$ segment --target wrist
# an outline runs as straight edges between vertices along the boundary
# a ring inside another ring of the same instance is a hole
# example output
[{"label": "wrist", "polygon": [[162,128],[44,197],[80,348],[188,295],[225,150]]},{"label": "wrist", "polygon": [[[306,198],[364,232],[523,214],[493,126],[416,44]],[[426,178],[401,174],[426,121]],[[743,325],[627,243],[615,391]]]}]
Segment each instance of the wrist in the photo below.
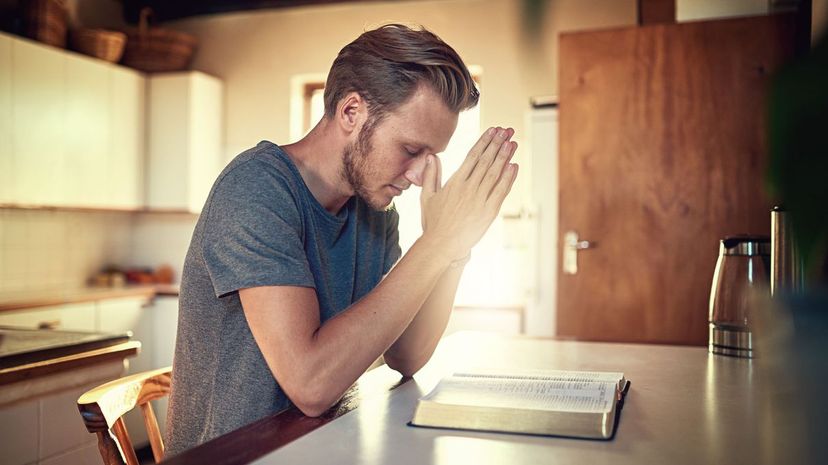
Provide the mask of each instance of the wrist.
[{"label": "wrist", "polygon": [[469,261],[471,257],[471,251],[469,251],[465,256],[459,259],[452,260],[449,264],[449,268],[451,269],[460,268],[464,267]]},{"label": "wrist", "polygon": [[424,234],[415,243],[416,248],[424,250],[433,262],[439,262],[443,267],[450,268],[454,268],[465,265],[470,257],[470,250],[454,250],[451,246],[453,242],[449,239],[436,237]]}]

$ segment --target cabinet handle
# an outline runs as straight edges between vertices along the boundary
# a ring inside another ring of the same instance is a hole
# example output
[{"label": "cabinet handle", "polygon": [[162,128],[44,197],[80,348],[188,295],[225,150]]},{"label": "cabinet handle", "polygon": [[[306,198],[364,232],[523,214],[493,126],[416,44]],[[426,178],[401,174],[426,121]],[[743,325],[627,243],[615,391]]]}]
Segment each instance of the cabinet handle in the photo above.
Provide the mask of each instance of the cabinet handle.
[{"label": "cabinet handle", "polygon": [[59,328],[61,324],[61,320],[50,320],[46,321],[42,321],[38,323],[37,328],[37,329],[46,330],[54,330]]}]

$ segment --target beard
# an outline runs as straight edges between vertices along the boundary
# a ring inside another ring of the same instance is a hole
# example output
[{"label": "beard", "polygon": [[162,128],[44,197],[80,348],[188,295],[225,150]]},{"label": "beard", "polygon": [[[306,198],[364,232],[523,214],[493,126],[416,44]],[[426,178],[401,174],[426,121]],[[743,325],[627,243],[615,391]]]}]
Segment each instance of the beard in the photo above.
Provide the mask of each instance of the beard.
[{"label": "beard", "polygon": [[369,120],[360,131],[356,141],[348,145],[343,149],[342,158],[343,167],[341,176],[350,186],[355,194],[369,205],[372,209],[380,211],[385,209],[389,204],[382,199],[373,198],[367,187],[367,180],[372,178],[374,171],[369,159],[369,155],[372,149],[372,142],[376,121]]}]

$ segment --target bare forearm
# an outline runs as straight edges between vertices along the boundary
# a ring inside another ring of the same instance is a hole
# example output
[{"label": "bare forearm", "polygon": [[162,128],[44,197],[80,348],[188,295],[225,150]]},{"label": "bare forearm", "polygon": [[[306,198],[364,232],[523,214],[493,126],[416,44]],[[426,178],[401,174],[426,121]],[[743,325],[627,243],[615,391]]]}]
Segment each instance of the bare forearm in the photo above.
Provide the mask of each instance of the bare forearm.
[{"label": "bare forearm", "polygon": [[385,354],[385,360],[388,366],[407,376],[411,376],[421,368],[431,357],[445,329],[450,316],[459,282],[462,275],[463,264],[445,271],[418,313],[402,334]]},{"label": "bare forearm", "polygon": [[370,293],[343,312],[321,325],[308,341],[303,362],[297,368],[305,374],[303,386],[313,386],[318,390],[314,396],[326,407],[337,401],[341,396],[378,356],[388,349],[410,325],[418,311],[430,296],[440,276],[444,274],[448,262],[436,260],[427,244],[418,241],[381,283]]}]

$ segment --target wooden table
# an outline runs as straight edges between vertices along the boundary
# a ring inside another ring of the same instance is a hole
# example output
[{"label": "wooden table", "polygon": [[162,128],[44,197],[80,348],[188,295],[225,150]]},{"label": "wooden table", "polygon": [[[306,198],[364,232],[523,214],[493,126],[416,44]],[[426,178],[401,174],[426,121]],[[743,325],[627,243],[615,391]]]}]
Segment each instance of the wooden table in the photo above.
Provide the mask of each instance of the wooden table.
[{"label": "wooden table", "polygon": [[[238,464],[254,462],[264,464],[430,464],[536,464],[540,463],[629,464],[702,464],[706,463],[749,464],[774,463],[796,450],[795,443],[779,444],[789,435],[775,427],[767,409],[758,408],[764,403],[755,361],[711,355],[703,347],[596,343],[488,335],[477,333],[459,333],[444,339],[430,362],[413,379],[405,380],[384,366],[366,373],[340,404],[319,419],[306,418],[295,410],[268,417],[165,461],[169,464]],[[443,375],[472,367],[623,371],[632,382],[614,441],[605,441],[418,428],[408,427],[417,399],[430,391]]]}]

